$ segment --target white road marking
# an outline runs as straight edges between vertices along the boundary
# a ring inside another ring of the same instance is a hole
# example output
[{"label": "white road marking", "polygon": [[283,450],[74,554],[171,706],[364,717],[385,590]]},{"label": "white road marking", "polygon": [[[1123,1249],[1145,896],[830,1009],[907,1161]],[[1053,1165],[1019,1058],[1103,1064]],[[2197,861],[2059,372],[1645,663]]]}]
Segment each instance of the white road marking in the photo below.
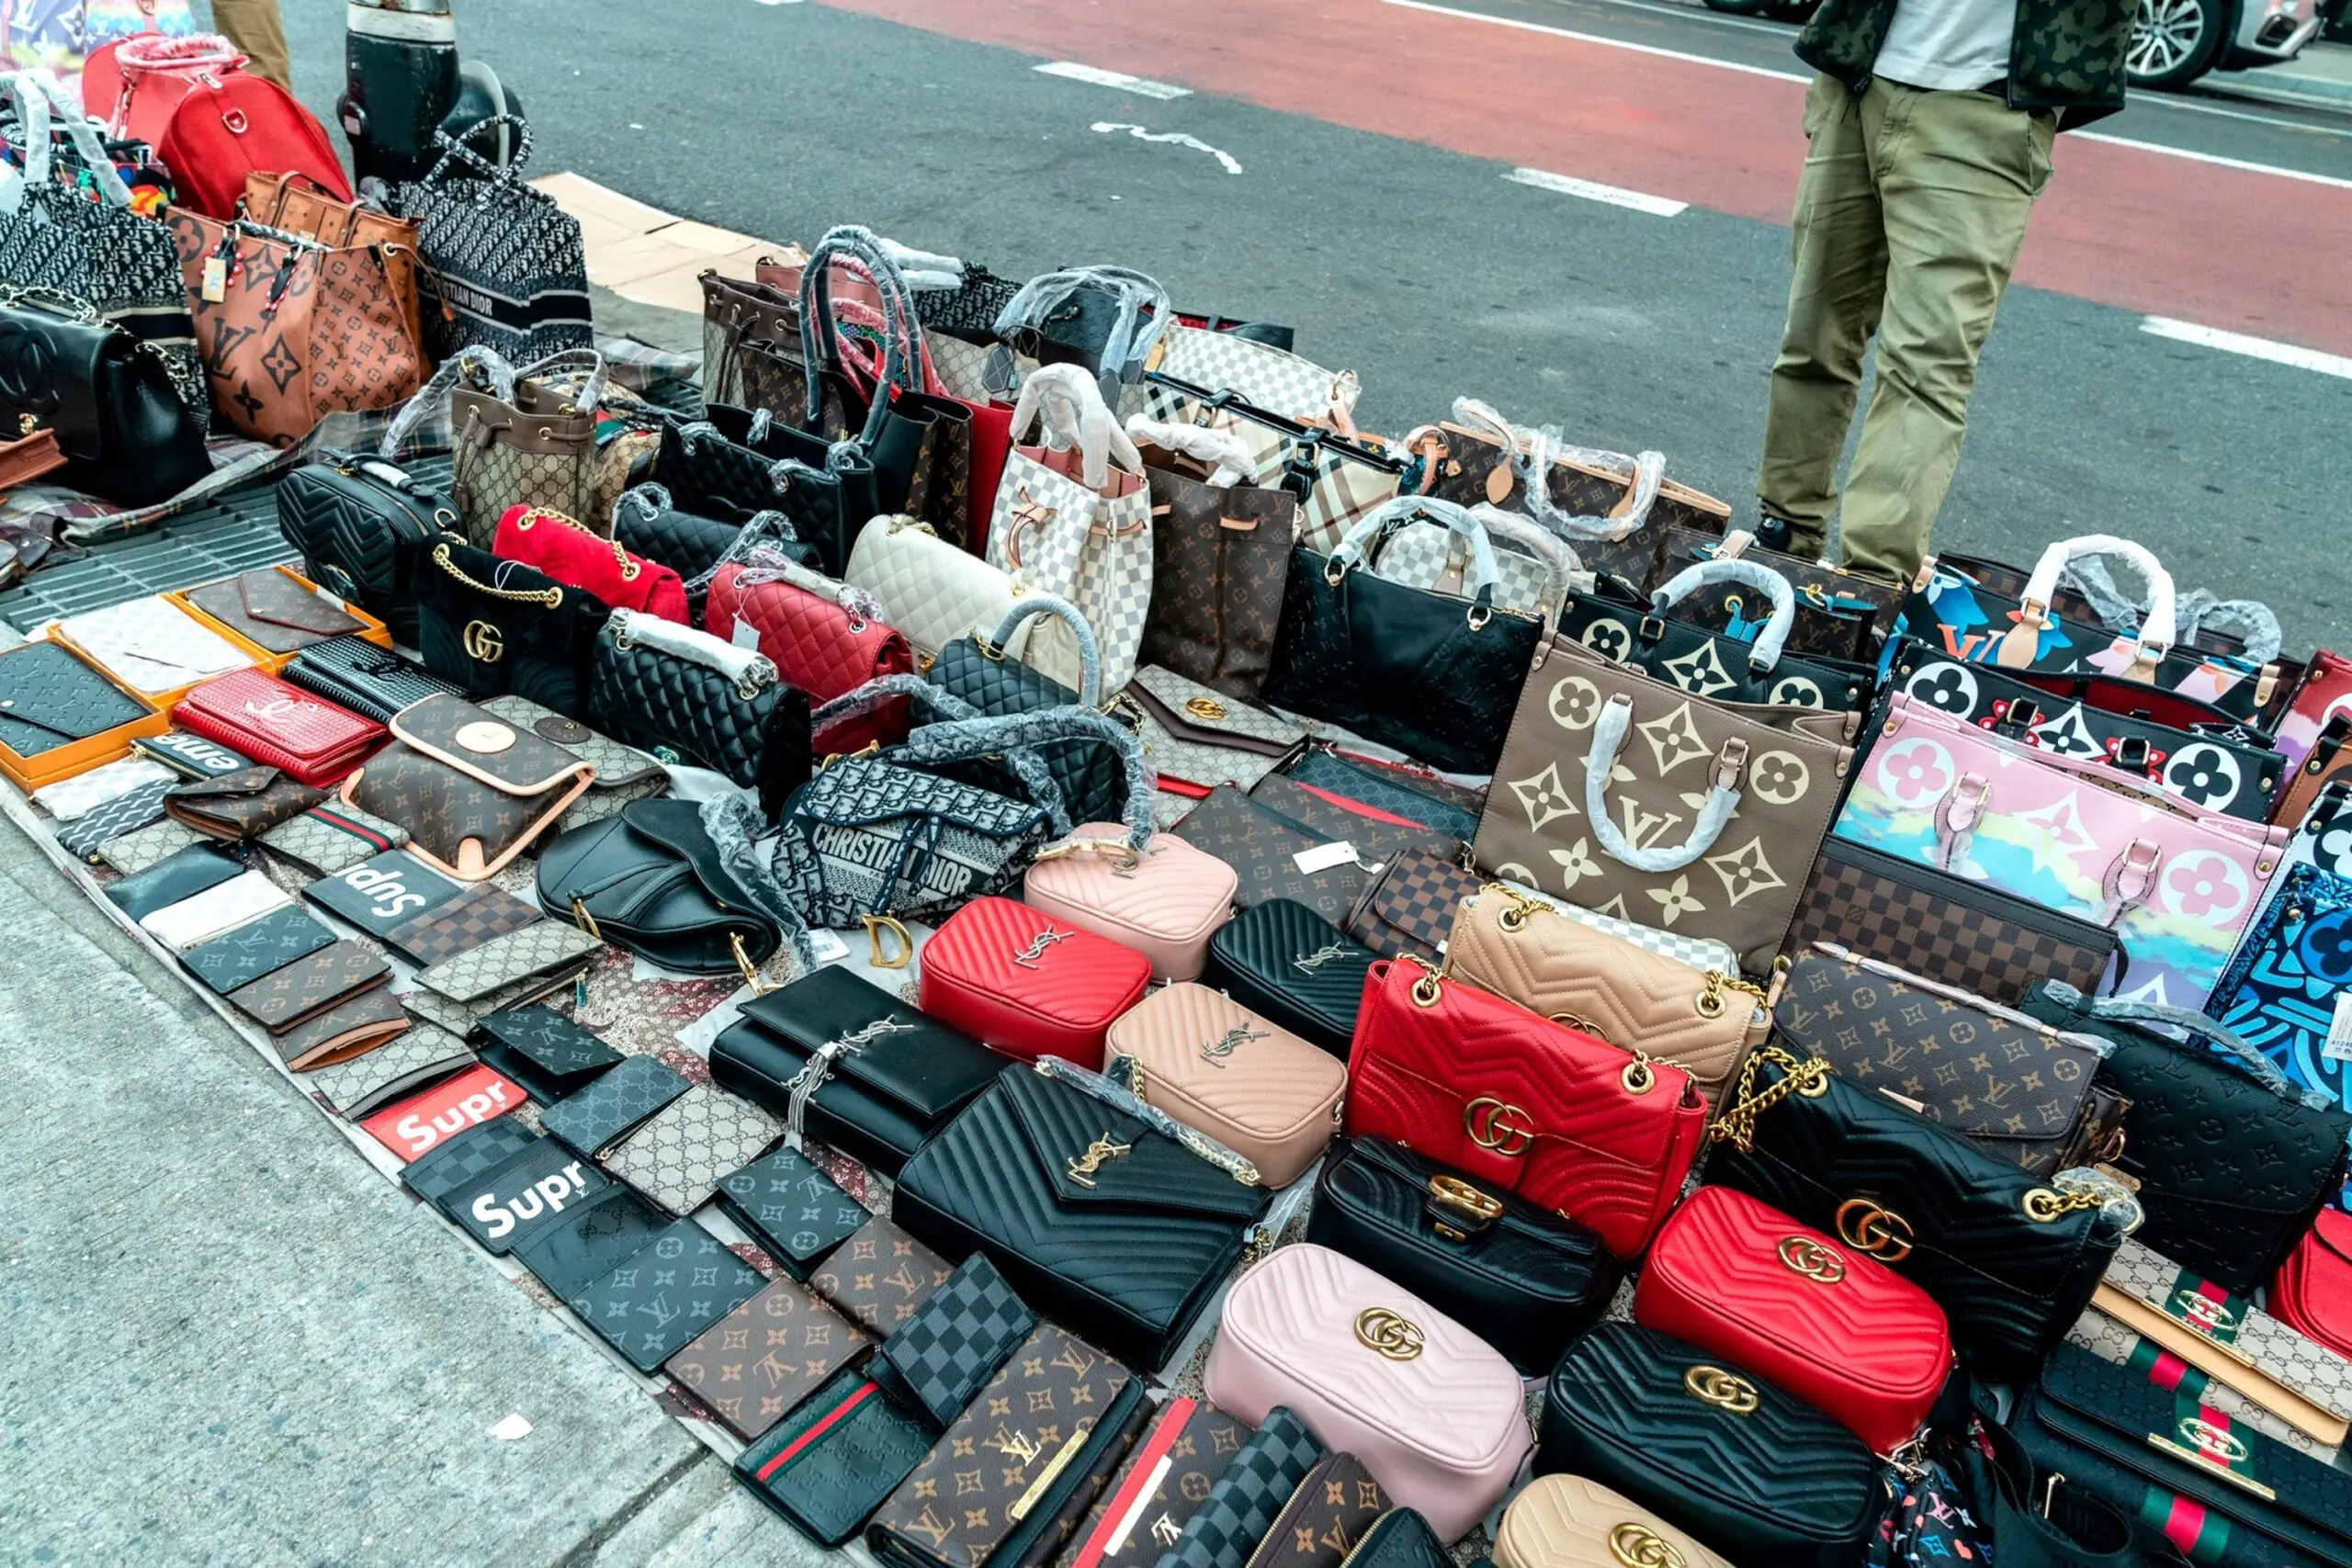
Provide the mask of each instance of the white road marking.
[{"label": "white road marking", "polygon": [[1510,170],[1504,177],[1511,182],[1627,209],[1660,217],[1671,217],[1687,210],[1689,203],[1533,168],[1521,167]]},{"label": "white road marking", "polygon": [[2352,380],[2352,358],[2166,318],[2150,316],[2143,319],[2140,330],[2150,334]]},{"label": "white road marking", "polygon": [[1190,96],[1190,89],[1071,62],[1054,62],[1037,65],[1034,69],[1038,73],[1126,91],[1142,96],[1166,100]]},{"label": "white road marking", "polygon": [[[1703,65],[1745,74],[1809,85],[1813,77],[1725,60],[1459,8],[1426,0],[1383,0],[1392,6],[1524,31],[1540,33],[1632,52]],[[2352,180],[2088,131],[2070,131],[2067,139],[2101,142],[2244,171],[2342,188],[2352,188]]]},{"label": "white road marking", "polygon": [[1231,155],[1185,133],[1152,133],[1143,126],[1105,121],[1093,123],[1091,129],[1099,133],[1126,132],[1141,141],[1183,146],[1213,155],[1229,175],[1239,175],[1244,172],[1241,164]]},{"label": "white road marking", "polygon": [[2170,95],[2143,94],[2130,100],[2132,107],[2152,107],[2179,109],[2277,128],[2338,138],[2352,137],[2352,131],[2336,127],[2222,107],[2211,104]]}]

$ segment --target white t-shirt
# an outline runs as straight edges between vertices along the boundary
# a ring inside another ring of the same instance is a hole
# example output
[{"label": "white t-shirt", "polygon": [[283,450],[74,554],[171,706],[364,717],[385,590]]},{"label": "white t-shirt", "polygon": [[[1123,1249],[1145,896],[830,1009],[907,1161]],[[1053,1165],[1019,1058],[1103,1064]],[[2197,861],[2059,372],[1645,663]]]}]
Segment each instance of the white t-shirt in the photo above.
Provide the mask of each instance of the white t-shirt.
[{"label": "white t-shirt", "polygon": [[2016,0],[1900,0],[1873,67],[1874,74],[1912,86],[1929,89],[1974,89],[2007,76],[2016,16]]}]

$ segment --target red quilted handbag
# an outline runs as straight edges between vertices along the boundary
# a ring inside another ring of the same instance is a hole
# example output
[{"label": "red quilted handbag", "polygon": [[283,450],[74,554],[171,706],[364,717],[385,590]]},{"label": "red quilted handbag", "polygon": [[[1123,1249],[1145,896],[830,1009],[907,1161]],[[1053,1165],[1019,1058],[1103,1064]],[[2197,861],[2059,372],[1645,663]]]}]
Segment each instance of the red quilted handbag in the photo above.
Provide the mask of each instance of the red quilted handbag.
[{"label": "red quilted handbag", "polygon": [[1747,1194],[1719,1185],[1700,1188],[1661,1227],[1635,1290],[1634,1321],[1689,1343],[1765,1379],[1844,1423],[1876,1453],[1888,1456],[1919,1431],[1952,1369],[1953,1356],[1945,1313],[1917,1284]]},{"label": "red quilted handbag", "polygon": [[182,728],[220,743],[311,787],[328,787],[367,759],[389,735],[385,726],[327,702],[258,670],[247,668],[194,687],[173,709],[173,720]]},{"label": "red quilted handbag", "polygon": [[1686,1071],[1625,1051],[1407,960],[1374,963],[1369,971],[1351,1055],[1347,1133],[1385,1137],[1454,1168],[1474,1181],[1510,1190],[1595,1231],[1611,1253],[1627,1259],[1641,1253],[1675,1201],[1702,1143],[1707,1109]]},{"label": "red quilted handbag", "polygon": [[[751,640],[775,665],[784,682],[807,693],[813,709],[878,677],[913,671],[912,648],[899,632],[816,590],[829,581],[796,566],[773,569],[729,564],[714,578],[705,610],[705,629],[741,646]],[[907,739],[910,722],[907,699],[895,698],[872,711],[835,720],[815,732],[812,744],[818,756],[853,753],[870,744],[894,745]]]},{"label": "red quilted handbag", "polygon": [[528,565],[556,581],[591,593],[610,608],[624,608],[683,625],[692,624],[682,578],[673,569],[632,553],[562,513],[517,504],[502,514],[492,541],[495,557]]},{"label": "red quilted handbag", "polygon": [[1054,1055],[1090,1070],[1102,1070],[1108,1027],[1140,1000],[1150,980],[1151,964],[1141,953],[1008,898],[986,897],[972,900],[941,925],[922,949],[919,1009],[1007,1055],[1029,1060]]}]

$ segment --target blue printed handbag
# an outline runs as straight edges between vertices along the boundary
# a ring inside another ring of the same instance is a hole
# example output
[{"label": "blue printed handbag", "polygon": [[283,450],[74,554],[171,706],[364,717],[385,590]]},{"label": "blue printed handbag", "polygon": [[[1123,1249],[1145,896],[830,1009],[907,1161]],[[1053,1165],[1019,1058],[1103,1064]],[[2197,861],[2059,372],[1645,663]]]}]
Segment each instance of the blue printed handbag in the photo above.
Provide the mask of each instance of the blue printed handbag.
[{"label": "blue printed handbag", "polygon": [[2280,891],[2246,933],[2219,980],[2206,1011],[2267,1057],[2296,1086],[2322,1090],[2335,1103],[2352,1109],[2352,1063],[2330,1058],[2324,1050],[2340,997],[2352,986],[2352,880],[2314,863],[2289,867]]}]

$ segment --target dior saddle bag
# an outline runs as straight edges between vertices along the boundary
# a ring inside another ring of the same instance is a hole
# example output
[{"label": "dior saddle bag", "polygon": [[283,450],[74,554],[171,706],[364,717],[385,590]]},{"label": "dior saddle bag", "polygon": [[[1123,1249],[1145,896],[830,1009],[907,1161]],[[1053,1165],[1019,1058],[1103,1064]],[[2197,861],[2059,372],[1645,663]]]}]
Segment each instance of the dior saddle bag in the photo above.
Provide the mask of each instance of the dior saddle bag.
[{"label": "dior saddle bag", "polygon": [[390,724],[392,743],[342,784],[342,801],[408,828],[412,836],[408,850],[442,872],[464,881],[481,881],[495,874],[552,828],[566,807],[591,786],[594,770],[571,752],[507,723],[462,698],[444,695],[426,699],[396,715]]},{"label": "dior saddle bag", "polygon": [[415,577],[419,649],[428,670],[475,698],[513,694],[575,716],[585,711],[588,657],[608,613],[605,605],[583,590],[567,586],[520,562],[500,560],[489,552],[447,537],[424,546]]},{"label": "dior saddle bag", "polygon": [[546,844],[539,854],[536,886],[539,907],[553,918],[572,920],[589,933],[681,975],[754,975],[780,943],[781,933],[723,863],[692,802],[647,799],[628,806],[618,815],[570,831]]},{"label": "dior saddle bag", "polygon": [[1772,1011],[1779,1040],[1827,1062],[1839,1077],[1960,1133],[1998,1156],[2045,1179],[2058,1171],[2114,1158],[2123,1145],[2124,1100],[2098,1083],[2101,1042],[2086,1034],[2064,1032],[2045,1022],[1825,942],[1795,957]]},{"label": "dior saddle bag", "polygon": [[1147,997],[1111,1023],[1105,1040],[1106,1073],[1152,1105],[1249,1159],[1268,1187],[1287,1187],[1319,1158],[1339,1129],[1347,1073],[1332,1056],[1273,1025],[1212,988],[1180,980]]},{"label": "dior saddle bag", "polygon": [[1877,1521],[1885,1495],[1878,1460],[1846,1427],[1757,1374],[1669,1336],[1627,1323],[1609,1322],[1584,1337],[1564,1357],[1547,1384],[1535,1469],[1539,1476],[1565,1474],[1605,1484],[1733,1561],[1804,1568],[1850,1568]]},{"label": "dior saddle bag", "polygon": [[2030,1374],[2080,1315],[2134,1214],[2106,1180],[2045,1179],[1887,1097],[1843,1079],[1824,1064],[1768,1045],[1753,1053],[1713,1129],[1707,1179],[1737,1189],[1920,1284],[1946,1313],[1956,1350],[1970,1370],[1991,1382]]},{"label": "dior saddle bag", "polygon": [[1203,980],[1244,1006],[1344,1060],[1351,1044],[1365,977],[1377,957],[1306,905],[1276,897],[1247,908],[1212,934]]},{"label": "dior saddle bag", "polygon": [[1464,1323],[1476,1323],[1481,1336],[1526,1376],[1546,1375],[1566,1347],[1600,1319],[1614,1295],[1623,1269],[1593,1232],[1505,1190],[1487,1188],[1386,1138],[1349,1138],[1317,1174],[1305,1239],[1346,1255]]},{"label": "dior saddle bag", "polygon": [[1197,980],[1205,967],[1210,935],[1231,917],[1236,878],[1231,867],[1172,834],[1155,833],[1139,853],[1126,844],[1123,823],[1101,822],[1080,825],[1071,836],[1042,849],[1023,881],[1023,899],[1028,906],[1136,950],[1151,961],[1154,981]]},{"label": "dior saddle bag", "polygon": [[1679,1564],[1683,1568],[1732,1568],[1730,1563],[1671,1524],[1601,1483],[1578,1476],[1554,1474],[1536,1477],[1507,1506],[1495,1540],[1493,1556],[1497,1568],[1624,1568],[1625,1562]]},{"label": "dior saddle bag", "polygon": [[616,609],[595,638],[586,691],[586,720],[616,740],[643,749],[664,761],[707,769],[756,794],[763,814],[773,818],[792,793],[809,779],[813,761],[808,695],[783,682],[766,656],[653,615]]},{"label": "dior saddle bag", "polygon": [[1490,885],[1463,901],[1453,918],[1445,951],[1447,975],[1627,1050],[1636,1049],[1685,1070],[1710,1105],[1719,1103],[1724,1085],[1772,1026],[1758,988],[1720,969],[1700,970],[1575,920],[1502,885]]},{"label": "dior saddle bag", "polygon": [[418,623],[413,587],[420,549],[444,534],[457,535],[461,527],[455,502],[389,461],[329,449],[290,471],[276,491],[279,528],[287,542],[302,555],[305,576],[384,621],[396,643],[412,648],[418,646]]},{"label": "dior saddle bag", "polygon": [[[2258,1049],[2212,1020],[2130,1002],[2095,1000],[2060,983],[2045,983],[2025,998],[2024,1012],[2046,1024],[2102,1040],[2111,1047],[2097,1071],[2101,1081],[2125,1106],[2115,1167],[2133,1180],[2146,1218],[2137,1238],[2235,1293],[2249,1295],[2267,1281],[2344,1186],[2352,1119],[2324,1091],[2296,1086]],[[2170,1032],[2185,1024],[2193,1032],[2186,1043]]]},{"label": "dior saddle bag", "polygon": [[1269,1195],[1192,1153],[1140,1119],[1033,1069],[1006,1071],[919,1149],[899,1174],[894,1196],[894,1216],[908,1232],[946,1258],[985,1251],[1023,1299],[1043,1315],[1083,1324],[1102,1348],[1138,1367],[1161,1368],[1225,1282],[1263,1216]]},{"label": "dior saddle bag", "polygon": [[1532,1445],[1519,1374],[1480,1337],[1397,1285],[1338,1252],[1306,1242],[1279,1247],[1234,1283],[1202,1377],[1205,1394],[1247,1420],[1263,1421],[1279,1406],[1293,1410],[1328,1447],[1355,1455],[1394,1503],[1420,1512],[1442,1540],[1456,1540],[1480,1520],[1514,1479]]}]

